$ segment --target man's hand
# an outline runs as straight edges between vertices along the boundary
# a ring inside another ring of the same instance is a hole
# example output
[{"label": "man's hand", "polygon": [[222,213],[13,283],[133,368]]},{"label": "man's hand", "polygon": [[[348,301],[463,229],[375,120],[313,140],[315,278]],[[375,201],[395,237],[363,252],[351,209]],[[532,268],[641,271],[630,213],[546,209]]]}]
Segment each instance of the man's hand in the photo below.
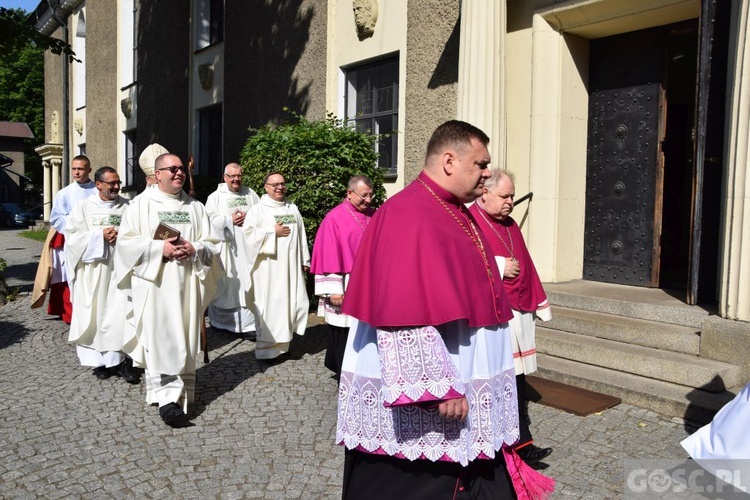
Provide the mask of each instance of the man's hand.
[{"label": "man's hand", "polygon": [[342,294],[332,294],[329,296],[329,300],[332,305],[340,308],[343,302],[344,295]]},{"label": "man's hand", "polygon": [[244,222],[246,214],[247,213],[240,210],[236,210],[232,215],[233,226],[242,226]]},{"label": "man's hand", "polygon": [[177,260],[185,260],[194,257],[196,254],[196,250],[194,246],[188,241],[180,238],[176,247],[177,251],[174,257],[176,261]]},{"label": "man's hand", "polygon": [[464,420],[468,414],[469,409],[467,399],[464,397],[456,399],[451,399],[443,402],[438,405],[439,414],[446,419],[451,419]]},{"label": "man's hand", "polygon": [[180,238],[179,235],[175,237],[164,240],[163,249],[163,257],[168,260],[174,260],[177,252],[177,243]]},{"label": "man's hand", "polygon": [[518,263],[515,259],[509,258],[505,258],[505,264],[503,276],[508,279],[512,279],[518,276],[520,272],[520,267]]},{"label": "man's hand", "polygon": [[164,241],[163,256],[169,260],[183,260],[194,257],[197,251],[192,244],[178,236]]},{"label": "man's hand", "polygon": [[277,222],[275,228],[275,232],[277,237],[288,237],[291,231],[290,228],[284,225],[280,222]]},{"label": "man's hand", "polygon": [[115,244],[116,242],[117,236],[117,232],[116,228],[112,227],[108,227],[110,228],[105,228],[103,231],[103,236],[105,241],[111,244]]}]

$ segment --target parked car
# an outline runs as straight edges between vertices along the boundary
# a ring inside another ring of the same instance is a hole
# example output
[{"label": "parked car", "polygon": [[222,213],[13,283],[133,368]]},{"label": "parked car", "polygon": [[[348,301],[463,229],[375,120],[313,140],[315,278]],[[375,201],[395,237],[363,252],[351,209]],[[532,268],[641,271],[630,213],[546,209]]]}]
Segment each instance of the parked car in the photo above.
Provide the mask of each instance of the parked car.
[{"label": "parked car", "polygon": [[38,209],[34,209],[25,206],[20,203],[8,202],[6,203],[0,203],[0,223],[6,227],[21,227],[34,225],[40,214]]}]

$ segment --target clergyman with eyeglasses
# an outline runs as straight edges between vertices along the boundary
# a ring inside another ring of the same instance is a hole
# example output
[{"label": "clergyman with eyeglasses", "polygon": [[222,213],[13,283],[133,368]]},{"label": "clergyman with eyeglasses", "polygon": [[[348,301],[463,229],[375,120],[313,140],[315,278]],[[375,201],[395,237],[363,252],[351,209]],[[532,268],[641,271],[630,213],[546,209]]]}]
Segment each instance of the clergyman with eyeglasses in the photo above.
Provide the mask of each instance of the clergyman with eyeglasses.
[{"label": "clergyman with eyeglasses", "polygon": [[349,180],[345,199],[325,216],[318,229],[313,248],[311,267],[311,273],[315,275],[315,294],[319,297],[318,316],[323,317],[329,328],[328,344],[324,364],[338,378],[340,374],[351,319],[340,310],[344,299],[346,287],[356,254],[365,231],[375,211],[371,206],[374,189],[372,181],[364,175],[356,175]]},{"label": "clergyman with eyeglasses", "polygon": [[119,195],[121,183],[117,172],[113,167],[105,166],[98,169],[94,176],[97,192],[76,204],[67,219],[65,231],[65,254],[73,307],[71,324],[68,341],[76,343],[76,350],[81,365],[94,368],[92,374],[98,379],[107,379],[113,376],[121,376],[127,383],[136,384],[140,382],[141,372],[133,368],[131,359],[123,352],[124,338],[123,319],[126,313],[127,296],[117,288],[114,273],[114,257],[121,217],[130,202]]},{"label": "clergyman with eyeglasses", "polygon": [[[196,359],[200,350],[200,331],[202,317],[216,290],[216,283],[224,273],[219,259],[220,239],[212,228],[208,214],[203,204],[188,196],[182,189],[188,172],[178,155],[162,154],[155,161],[156,188],[148,189],[133,200],[123,216],[119,234],[115,263],[120,288],[126,290],[132,301],[132,336],[126,346],[135,363],[146,369],[146,399],[149,404],[158,404],[161,419],[172,428],[192,425],[187,416],[188,407],[193,402],[196,377]],[[154,238],[160,224],[169,226],[180,233],[165,240]]]},{"label": "clergyman with eyeglasses", "polygon": [[216,191],[210,194],[206,202],[206,207],[214,229],[222,236],[224,243],[221,254],[221,259],[227,274],[219,283],[216,297],[209,306],[208,315],[211,327],[245,335],[252,338],[256,330],[252,303],[245,292],[249,287],[250,278],[249,274],[250,264],[246,256],[243,240],[242,227],[247,211],[260,200],[258,196],[252,189],[242,184],[242,167],[236,163],[229,163],[224,170],[224,182],[218,185]]},{"label": "clergyman with eyeglasses", "polygon": [[256,359],[270,360],[289,352],[290,344],[294,333],[301,335],[305,332],[309,303],[305,282],[305,274],[309,268],[310,258],[303,219],[296,205],[286,200],[287,183],[282,174],[275,172],[266,175],[264,179],[265,194],[261,197],[259,203],[250,208],[246,215],[243,227],[248,258],[251,263],[251,282],[250,296],[255,307],[257,340],[255,352]]}]

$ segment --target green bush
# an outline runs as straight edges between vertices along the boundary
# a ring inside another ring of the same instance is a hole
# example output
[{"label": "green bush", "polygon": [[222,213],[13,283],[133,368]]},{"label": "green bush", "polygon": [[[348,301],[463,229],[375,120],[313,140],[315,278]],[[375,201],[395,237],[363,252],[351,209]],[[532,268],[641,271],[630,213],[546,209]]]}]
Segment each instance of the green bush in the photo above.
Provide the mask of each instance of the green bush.
[{"label": "green bush", "polygon": [[287,199],[297,205],[303,218],[310,248],[320,223],[326,214],[345,198],[348,180],[355,175],[367,175],[374,183],[374,195],[372,204],[375,208],[384,201],[383,172],[376,164],[377,156],[373,146],[378,136],[357,131],[330,114],[325,120],[311,121],[285,108],[293,118],[292,122],[280,125],[267,125],[259,129],[250,128],[251,136],[247,141],[242,151],[240,161],[243,167],[243,182],[261,195],[265,193],[262,180],[268,172],[277,171],[283,175],[287,184]]}]

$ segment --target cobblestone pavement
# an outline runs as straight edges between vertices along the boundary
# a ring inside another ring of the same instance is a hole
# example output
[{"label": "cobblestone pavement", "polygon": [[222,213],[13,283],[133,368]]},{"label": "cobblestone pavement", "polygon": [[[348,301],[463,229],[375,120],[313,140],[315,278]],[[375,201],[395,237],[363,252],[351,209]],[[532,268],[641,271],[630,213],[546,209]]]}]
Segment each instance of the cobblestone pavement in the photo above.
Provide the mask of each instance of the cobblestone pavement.
[{"label": "cobblestone pavement", "polygon": [[[41,244],[18,236],[18,231],[0,231],[0,256],[8,260],[11,283],[26,293],[0,309],[0,498],[194,498],[331,499],[340,497],[343,451],[333,443],[336,413],[336,384],[324,367],[325,326],[314,325],[291,345],[294,358],[271,366],[255,359],[253,342],[228,333],[209,331],[210,364],[199,364],[195,406],[190,411],[195,427],[174,430],[162,424],[156,408],[145,405],[144,385],[130,386],[117,377],[99,381],[78,364],[74,347],[66,343],[67,328],[61,321],[46,316],[43,309],[31,310],[29,295]],[[687,433],[682,424],[646,410],[624,404],[595,415],[581,417],[531,403],[532,430],[539,445],[555,447],[545,472],[557,480],[556,498],[621,498],[624,491],[623,460],[630,458],[685,458],[679,442]]]}]

